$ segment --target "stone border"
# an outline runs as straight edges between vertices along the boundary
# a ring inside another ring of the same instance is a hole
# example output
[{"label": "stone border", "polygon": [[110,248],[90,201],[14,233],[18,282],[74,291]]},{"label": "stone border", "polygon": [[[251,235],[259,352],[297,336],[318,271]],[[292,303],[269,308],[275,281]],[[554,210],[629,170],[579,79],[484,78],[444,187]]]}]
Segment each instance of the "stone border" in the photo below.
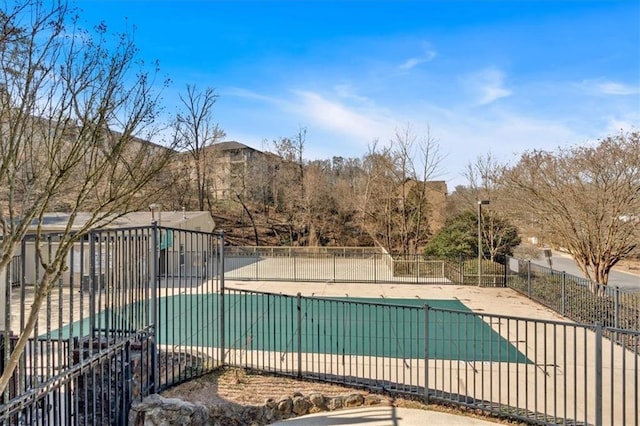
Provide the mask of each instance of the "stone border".
[{"label": "stone border", "polygon": [[199,425],[242,425],[247,424],[256,425],[267,425],[282,420],[313,413],[333,411],[341,409],[385,404],[389,406],[389,401],[377,395],[357,392],[330,397],[316,392],[306,396],[299,392],[295,392],[289,397],[283,398],[277,401],[272,398],[267,399],[262,406],[250,405],[242,405],[231,402],[219,402],[207,404],[189,402],[176,398],[166,398],[157,394],[150,395],[138,403],[134,403],[129,413],[129,424],[137,426],[153,426],[162,424]]}]

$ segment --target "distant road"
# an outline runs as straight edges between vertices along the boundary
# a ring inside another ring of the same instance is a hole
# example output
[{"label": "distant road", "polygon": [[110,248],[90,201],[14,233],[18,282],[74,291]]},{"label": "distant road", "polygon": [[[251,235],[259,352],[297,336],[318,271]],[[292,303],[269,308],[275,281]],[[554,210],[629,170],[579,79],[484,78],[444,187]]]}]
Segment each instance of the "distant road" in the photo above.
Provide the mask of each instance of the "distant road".
[{"label": "distant road", "polygon": [[[640,274],[634,274],[615,270],[610,272],[609,281],[608,286],[617,286],[623,289],[633,291],[635,292],[640,291]],[[552,261],[552,269],[559,271],[563,271],[569,274],[583,277],[582,273],[571,256],[565,253],[554,251],[553,250],[551,259]],[[532,263],[549,267],[547,259],[548,258],[542,257],[541,258],[532,260]]]}]

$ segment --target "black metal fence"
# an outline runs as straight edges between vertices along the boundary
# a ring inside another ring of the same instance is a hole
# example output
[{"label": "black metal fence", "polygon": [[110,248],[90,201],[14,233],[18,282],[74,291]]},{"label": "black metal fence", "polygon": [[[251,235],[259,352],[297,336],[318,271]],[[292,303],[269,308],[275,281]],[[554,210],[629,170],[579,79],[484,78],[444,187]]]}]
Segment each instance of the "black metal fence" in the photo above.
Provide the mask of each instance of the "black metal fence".
[{"label": "black metal fence", "polygon": [[487,314],[427,305],[392,305],[359,301],[354,299],[308,297],[226,289],[224,293],[226,312],[225,364],[296,377],[342,384],[473,408],[534,424],[604,424],[611,425],[638,424],[640,399],[638,349],[626,349],[603,336],[605,332],[623,334],[626,339],[638,343],[640,332],[589,325]]},{"label": "black metal fence", "polygon": [[482,277],[478,276],[478,259],[459,258],[455,259],[429,258],[422,255],[397,255],[373,248],[277,247],[228,247],[225,256],[225,277],[234,280],[256,280],[340,282],[430,284],[434,283],[491,286],[505,286],[505,266],[496,262],[484,259],[482,265]]},{"label": "black metal fence", "polygon": [[528,261],[509,258],[506,279],[507,286],[572,320],[580,323],[593,324],[598,323],[604,326],[629,330],[640,330],[640,294],[624,290],[618,287],[597,284],[583,278],[557,271],[550,268],[534,264]]},{"label": "black metal fence", "polygon": [[[402,257],[358,250],[266,252],[225,248],[220,238],[212,234],[155,227],[97,231],[76,243],[67,257],[67,269],[54,284],[37,315],[36,324],[0,404],[0,420],[6,424],[62,424],[85,425],[126,424],[130,403],[225,364],[441,401],[540,424],[639,424],[639,334],[635,320],[638,306],[624,294],[605,294],[603,302],[585,284],[531,266],[496,265],[482,264],[487,280],[477,276],[477,260],[453,261],[426,259],[420,256]],[[574,315],[588,325],[472,312],[460,306],[419,305],[419,299],[405,305],[349,299],[319,298],[225,289],[225,278],[236,279],[479,284],[509,286],[569,316]],[[1,367],[4,372],[19,333],[25,327],[43,275],[31,238],[22,243],[11,277],[2,281],[4,314],[0,316]],[[43,242],[41,253],[54,253],[58,243],[54,234]]]},{"label": "black metal fence", "polygon": [[[0,419],[4,424],[50,424],[101,425],[126,424],[131,401],[211,370],[217,366],[212,347],[205,347],[198,341],[181,342],[185,335],[218,335],[217,308],[207,302],[208,313],[200,311],[201,299],[217,293],[218,280],[213,271],[220,245],[219,238],[213,234],[156,227],[96,231],[76,242],[66,257],[66,269],[52,285],[35,317],[35,328],[28,338],[26,349],[19,358],[17,367],[1,400]],[[7,274],[0,282],[4,296],[1,304],[5,314],[0,316],[0,364],[3,372],[8,364],[20,332],[30,320],[31,305],[45,284],[41,280],[44,275],[38,253],[46,258],[54,255],[59,243],[57,234],[49,234],[36,252],[35,238],[26,237]]]}]

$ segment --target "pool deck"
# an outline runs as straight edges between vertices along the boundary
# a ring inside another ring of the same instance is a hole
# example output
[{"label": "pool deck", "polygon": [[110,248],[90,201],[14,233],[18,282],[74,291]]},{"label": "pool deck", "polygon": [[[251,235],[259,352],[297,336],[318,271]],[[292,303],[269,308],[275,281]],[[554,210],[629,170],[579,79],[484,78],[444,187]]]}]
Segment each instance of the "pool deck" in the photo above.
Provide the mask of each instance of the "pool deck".
[{"label": "pool deck", "polygon": [[398,298],[411,299],[415,298],[427,300],[434,299],[457,299],[474,312],[531,318],[554,321],[568,321],[559,314],[523,296],[509,288],[467,286],[452,284],[399,284],[363,283],[278,282],[270,281],[240,281],[226,280],[224,287],[228,288],[294,295],[299,292],[303,296],[329,297]]}]

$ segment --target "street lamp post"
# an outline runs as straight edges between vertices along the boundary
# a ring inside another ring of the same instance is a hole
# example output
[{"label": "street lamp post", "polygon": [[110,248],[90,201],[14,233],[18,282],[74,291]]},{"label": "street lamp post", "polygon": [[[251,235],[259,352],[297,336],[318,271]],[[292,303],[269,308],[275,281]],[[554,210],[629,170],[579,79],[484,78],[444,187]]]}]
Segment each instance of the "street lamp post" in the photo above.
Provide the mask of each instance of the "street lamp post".
[{"label": "street lamp post", "polygon": [[477,203],[478,208],[477,229],[478,245],[477,243],[478,255],[478,259],[477,272],[478,274],[477,279],[477,283],[479,287],[481,285],[482,267],[482,205],[488,205],[490,200],[478,200]]},{"label": "street lamp post", "polygon": [[156,203],[152,203],[154,204],[149,205],[149,210],[151,211],[152,219],[152,223],[156,222],[155,213],[157,210],[158,214],[158,218],[157,225],[161,227],[161,205]]}]

